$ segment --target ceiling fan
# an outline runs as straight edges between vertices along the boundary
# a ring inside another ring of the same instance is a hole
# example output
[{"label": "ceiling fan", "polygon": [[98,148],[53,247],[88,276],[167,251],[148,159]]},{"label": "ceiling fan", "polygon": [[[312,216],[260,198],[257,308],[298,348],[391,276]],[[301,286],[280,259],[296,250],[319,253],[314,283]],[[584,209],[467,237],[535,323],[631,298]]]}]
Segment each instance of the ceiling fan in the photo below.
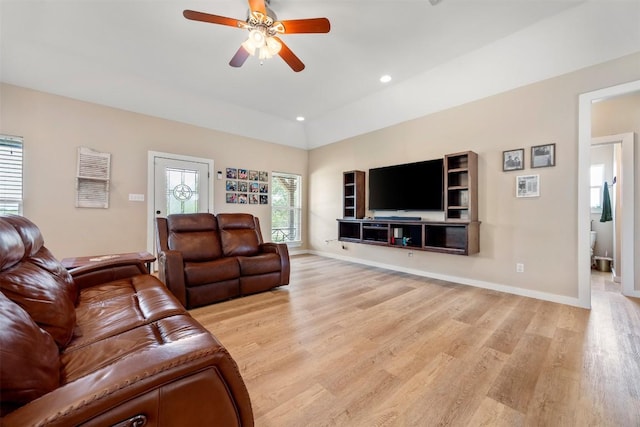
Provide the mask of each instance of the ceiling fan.
[{"label": "ceiling fan", "polygon": [[249,37],[240,47],[229,63],[232,67],[241,67],[249,57],[257,53],[261,60],[270,58],[277,54],[296,72],[302,71],[305,67],[304,63],[297,57],[277,35],[282,34],[311,33],[329,33],[331,24],[327,18],[318,18],[278,21],[274,12],[267,6],[271,0],[248,0],[249,6],[249,12],[247,20],[242,20],[189,10],[184,10],[183,14],[186,19],[229,26],[249,30]]}]

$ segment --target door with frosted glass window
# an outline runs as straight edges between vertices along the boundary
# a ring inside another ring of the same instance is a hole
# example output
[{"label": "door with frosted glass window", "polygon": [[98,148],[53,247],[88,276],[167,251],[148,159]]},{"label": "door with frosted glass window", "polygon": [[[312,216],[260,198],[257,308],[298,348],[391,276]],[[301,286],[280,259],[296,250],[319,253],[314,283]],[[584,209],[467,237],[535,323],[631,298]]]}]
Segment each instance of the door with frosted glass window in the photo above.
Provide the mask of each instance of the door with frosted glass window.
[{"label": "door with frosted glass window", "polygon": [[155,215],[159,217],[165,217],[170,214],[208,212],[210,192],[209,185],[209,176],[210,172],[208,163],[167,158],[156,157],[154,161],[155,196],[154,201]]}]

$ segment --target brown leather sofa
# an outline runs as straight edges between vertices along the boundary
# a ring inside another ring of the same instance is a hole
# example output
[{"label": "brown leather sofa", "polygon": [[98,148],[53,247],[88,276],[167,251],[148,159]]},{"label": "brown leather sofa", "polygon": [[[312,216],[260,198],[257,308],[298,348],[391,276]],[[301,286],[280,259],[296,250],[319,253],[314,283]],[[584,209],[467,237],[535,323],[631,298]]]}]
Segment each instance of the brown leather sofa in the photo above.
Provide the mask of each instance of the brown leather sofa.
[{"label": "brown leather sofa", "polygon": [[20,216],[0,216],[0,426],[174,426],[197,425],[222,426],[253,426],[253,417],[249,395],[235,362],[216,338],[192,318],[159,280],[148,274],[143,264],[115,260],[100,262],[67,272],[45,247],[41,233],[32,222]]},{"label": "brown leather sofa", "polygon": [[192,308],[240,296],[266,291],[289,283],[290,265],[288,250],[285,244],[268,243],[263,242],[259,219],[250,214],[238,213],[221,213],[216,216],[207,213],[176,214],[156,219],[156,243],[160,278],[186,308]]}]

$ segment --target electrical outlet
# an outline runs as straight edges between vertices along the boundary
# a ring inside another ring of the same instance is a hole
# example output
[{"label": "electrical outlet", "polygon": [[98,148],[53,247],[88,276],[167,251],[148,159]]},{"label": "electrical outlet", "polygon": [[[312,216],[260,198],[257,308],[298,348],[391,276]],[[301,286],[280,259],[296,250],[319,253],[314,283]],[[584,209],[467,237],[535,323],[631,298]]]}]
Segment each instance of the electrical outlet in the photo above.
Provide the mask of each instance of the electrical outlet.
[{"label": "electrical outlet", "polygon": [[413,251],[409,251],[408,253],[408,257],[412,257],[413,255]]},{"label": "electrical outlet", "polygon": [[524,271],[524,264],[522,263],[516,263],[516,272],[521,273],[525,272]]}]

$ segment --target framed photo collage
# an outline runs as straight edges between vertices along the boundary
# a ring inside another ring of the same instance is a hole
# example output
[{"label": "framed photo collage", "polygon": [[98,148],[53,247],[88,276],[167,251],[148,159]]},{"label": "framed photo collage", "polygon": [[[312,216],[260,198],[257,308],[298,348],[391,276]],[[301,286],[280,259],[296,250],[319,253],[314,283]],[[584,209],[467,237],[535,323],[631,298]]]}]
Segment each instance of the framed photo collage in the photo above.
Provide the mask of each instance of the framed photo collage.
[{"label": "framed photo collage", "polygon": [[240,168],[226,168],[226,181],[225,185],[226,193],[226,203],[239,204],[258,204],[265,205],[269,203],[268,195],[269,191],[269,174],[265,171],[259,171]]}]

